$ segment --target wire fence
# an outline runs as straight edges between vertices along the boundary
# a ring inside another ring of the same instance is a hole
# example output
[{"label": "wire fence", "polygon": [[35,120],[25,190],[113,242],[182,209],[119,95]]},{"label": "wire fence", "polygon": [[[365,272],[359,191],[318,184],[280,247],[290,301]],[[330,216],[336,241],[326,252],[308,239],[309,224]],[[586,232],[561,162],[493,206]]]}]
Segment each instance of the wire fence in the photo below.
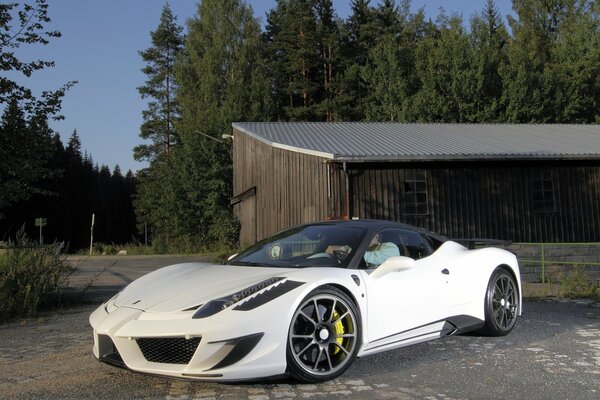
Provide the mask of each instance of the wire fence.
[{"label": "wire fence", "polygon": [[[521,265],[540,265],[540,281],[545,284],[548,279],[547,273],[549,266],[568,267],[580,266],[586,268],[590,273],[594,273],[598,272],[598,279],[590,278],[593,280],[600,280],[600,243],[514,243],[512,250],[516,252]],[[565,258],[571,258],[569,261]]]}]

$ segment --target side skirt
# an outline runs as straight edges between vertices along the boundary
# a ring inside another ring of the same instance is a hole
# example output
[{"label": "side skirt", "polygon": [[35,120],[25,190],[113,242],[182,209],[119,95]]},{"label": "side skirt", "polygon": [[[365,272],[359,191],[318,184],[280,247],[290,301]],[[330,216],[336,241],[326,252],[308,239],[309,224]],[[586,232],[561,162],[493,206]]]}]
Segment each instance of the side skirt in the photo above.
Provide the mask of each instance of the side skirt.
[{"label": "side skirt", "polygon": [[475,317],[464,315],[457,315],[446,319],[437,321],[395,334],[380,338],[366,344],[358,353],[358,357],[366,356],[384,351],[407,346],[432,340],[442,337],[468,332],[481,328],[485,322]]}]

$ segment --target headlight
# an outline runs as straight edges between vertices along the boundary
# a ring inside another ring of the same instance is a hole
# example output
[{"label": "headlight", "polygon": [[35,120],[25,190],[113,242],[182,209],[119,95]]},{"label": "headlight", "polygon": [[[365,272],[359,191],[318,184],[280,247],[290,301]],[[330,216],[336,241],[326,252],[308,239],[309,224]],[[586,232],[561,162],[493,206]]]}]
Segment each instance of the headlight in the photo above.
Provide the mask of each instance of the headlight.
[{"label": "headlight", "polygon": [[275,277],[263,281],[228,296],[210,301],[201,306],[195,313],[192,318],[195,319],[199,319],[209,317],[221,311],[226,309],[232,305],[278,282],[285,278],[281,277]]}]

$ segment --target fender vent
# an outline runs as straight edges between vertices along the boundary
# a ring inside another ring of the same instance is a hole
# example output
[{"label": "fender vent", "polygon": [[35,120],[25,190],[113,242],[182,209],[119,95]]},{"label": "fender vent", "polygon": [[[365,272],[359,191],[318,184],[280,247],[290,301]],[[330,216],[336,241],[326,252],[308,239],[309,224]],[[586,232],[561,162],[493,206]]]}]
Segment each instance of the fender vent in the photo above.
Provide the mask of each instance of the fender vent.
[{"label": "fender vent", "polygon": [[240,304],[232,309],[242,311],[247,311],[252,310],[265,304],[271,301],[304,284],[304,282],[300,282],[288,280],[280,284],[275,285],[269,288],[265,291],[259,294]]},{"label": "fender vent", "polygon": [[202,338],[198,337],[189,339],[181,338],[138,338],[136,341],[145,359],[150,362],[173,364],[188,364],[195,352]]}]

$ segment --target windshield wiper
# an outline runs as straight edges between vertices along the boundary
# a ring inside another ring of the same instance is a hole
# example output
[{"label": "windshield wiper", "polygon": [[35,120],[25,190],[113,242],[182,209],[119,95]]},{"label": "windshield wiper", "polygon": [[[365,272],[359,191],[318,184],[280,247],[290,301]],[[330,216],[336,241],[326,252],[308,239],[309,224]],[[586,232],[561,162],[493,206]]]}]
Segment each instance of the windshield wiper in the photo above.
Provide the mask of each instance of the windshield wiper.
[{"label": "windshield wiper", "polygon": [[231,263],[230,264],[230,265],[249,266],[256,266],[273,267],[273,265],[269,265],[267,264],[254,262],[246,261],[236,261]]}]

